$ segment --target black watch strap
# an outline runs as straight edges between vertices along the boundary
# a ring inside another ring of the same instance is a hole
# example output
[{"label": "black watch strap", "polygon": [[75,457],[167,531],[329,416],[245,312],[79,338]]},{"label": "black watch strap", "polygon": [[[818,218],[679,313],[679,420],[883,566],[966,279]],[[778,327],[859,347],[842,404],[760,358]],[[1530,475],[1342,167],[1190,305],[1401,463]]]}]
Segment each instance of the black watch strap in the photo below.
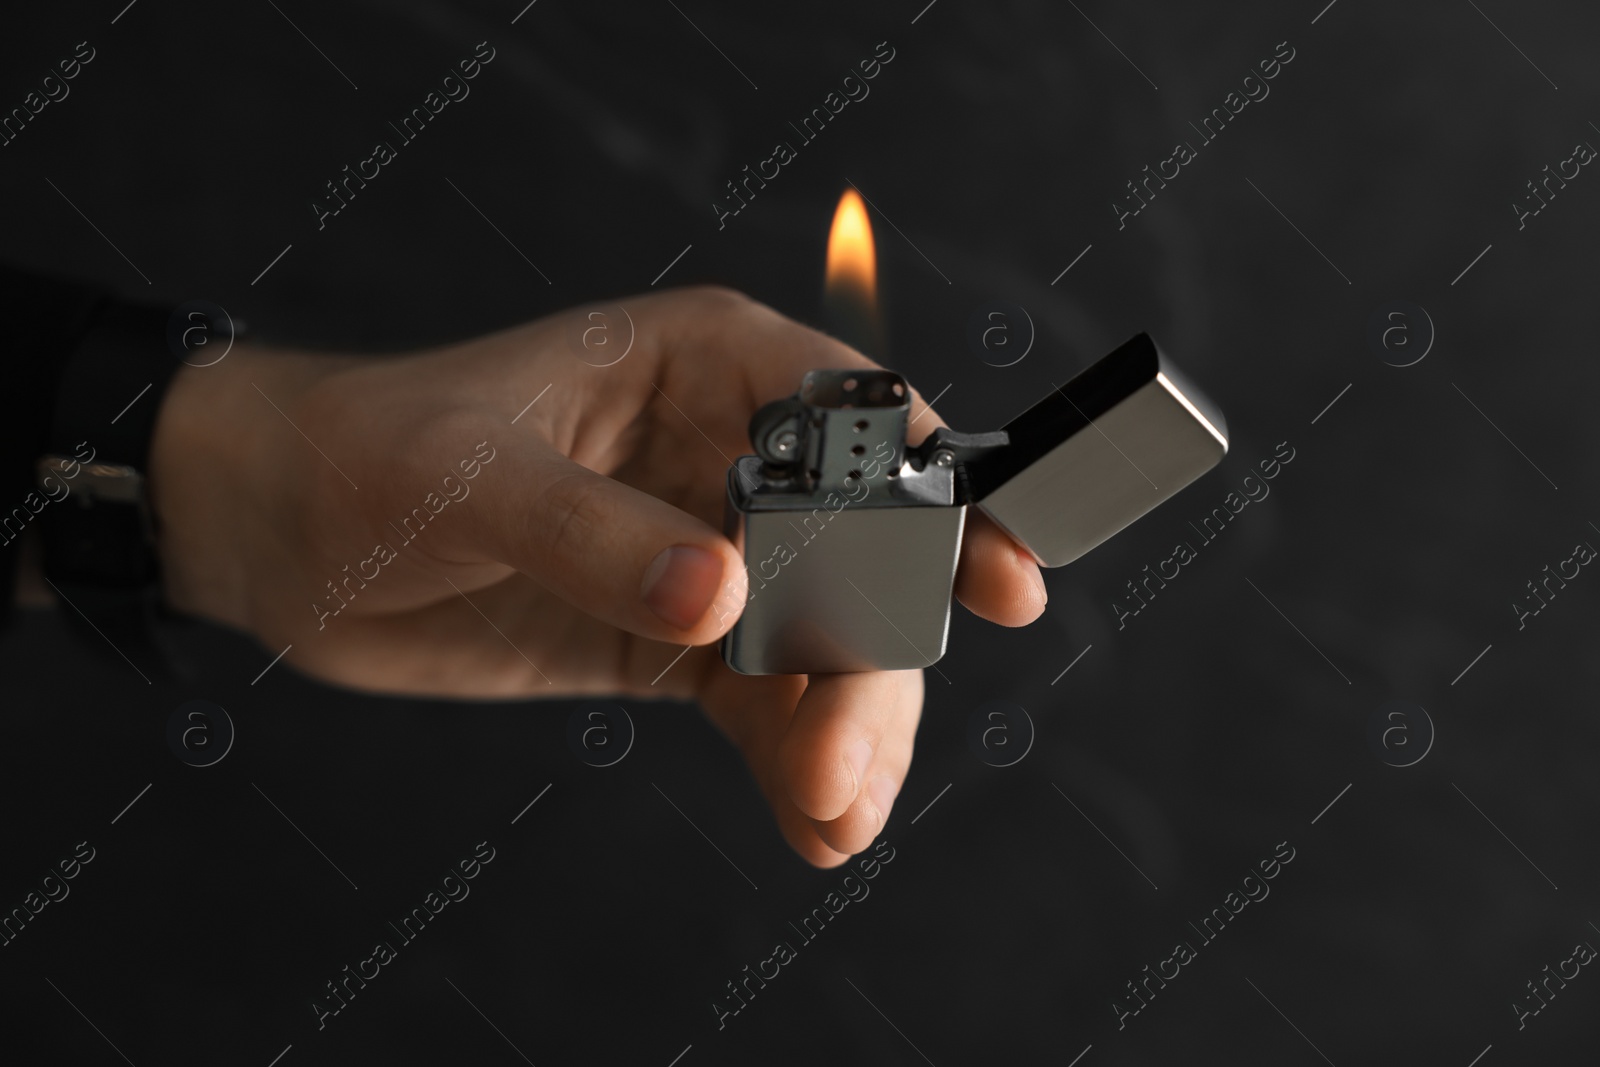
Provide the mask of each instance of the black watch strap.
[{"label": "black watch strap", "polygon": [[159,567],[146,483],[152,439],[162,399],[181,362],[169,347],[167,337],[173,309],[107,301],[98,309],[63,369],[45,454],[38,459],[37,487],[52,503],[41,512],[44,575],[66,603],[62,611],[72,625],[99,635],[87,639],[102,646],[108,643],[148,681],[167,670],[153,642],[153,616],[159,609]]}]

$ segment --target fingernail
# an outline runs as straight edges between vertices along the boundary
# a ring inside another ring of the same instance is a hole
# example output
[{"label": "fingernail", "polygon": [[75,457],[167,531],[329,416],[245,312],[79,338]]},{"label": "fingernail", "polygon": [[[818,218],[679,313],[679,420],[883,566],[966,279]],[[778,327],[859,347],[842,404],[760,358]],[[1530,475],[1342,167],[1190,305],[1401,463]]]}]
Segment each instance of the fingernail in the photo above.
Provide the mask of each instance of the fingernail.
[{"label": "fingernail", "polygon": [[723,561],[719,555],[694,545],[674,545],[659,553],[645,571],[641,585],[641,599],[660,619],[679,629],[690,629],[703,617],[719,593],[722,583]]},{"label": "fingernail", "polygon": [[873,747],[867,739],[860,739],[846,751],[846,761],[853,774],[853,784],[858,793],[865,778],[865,773],[873,754]]},{"label": "fingernail", "polygon": [[880,829],[886,823],[900,787],[890,775],[877,775],[870,783],[868,789],[869,796],[881,815]]}]

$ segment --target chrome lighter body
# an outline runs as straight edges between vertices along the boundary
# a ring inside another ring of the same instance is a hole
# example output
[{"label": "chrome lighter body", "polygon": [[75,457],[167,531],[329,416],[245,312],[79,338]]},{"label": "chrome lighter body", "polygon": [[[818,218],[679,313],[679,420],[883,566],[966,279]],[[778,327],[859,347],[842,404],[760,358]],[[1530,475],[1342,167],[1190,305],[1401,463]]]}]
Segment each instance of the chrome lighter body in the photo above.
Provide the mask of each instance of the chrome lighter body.
[{"label": "chrome lighter body", "polygon": [[744,674],[848,672],[921,668],[944,654],[953,586],[967,508],[977,505],[1045,566],[1060,566],[1081,556],[1215,466],[1227,450],[1227,429],[1221,414],[1141,333],[993,433],[966,434],[939,427],[917,448],[906,448],[909,388],[891,371],[812,371],[796,396],[768,404],[751,421],[751,438],[758,455],[741,457],[729,471],[725,531],[743,553],[749,575],[749,596],[741,617],[722,643],[724,660]]}]

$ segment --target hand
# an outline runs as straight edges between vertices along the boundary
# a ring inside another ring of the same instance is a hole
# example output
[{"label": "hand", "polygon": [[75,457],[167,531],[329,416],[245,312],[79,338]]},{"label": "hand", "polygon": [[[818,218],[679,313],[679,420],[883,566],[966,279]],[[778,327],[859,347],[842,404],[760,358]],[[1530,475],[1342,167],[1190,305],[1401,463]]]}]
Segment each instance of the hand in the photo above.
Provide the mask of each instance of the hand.
[{"label": "hand", "polygon": [[[729,461],[750,451],[746,423],[762,402],[792,394],[807,369],[874,366],[858,352],[730,291],[701,289],[648,295],[626,302],[637,335],[627,356],[609,367],[588,365],[570,343],[590,322],[581,308],[463,344],[398,356],[356,357],[283,351],[241,343],[217,366],[183,369],[163,402],[149,475],[168,601],[174,608],[245,630],[298,669],[330,683],[395,694],[502,699],[604,694],[694,699],[742,751],[790,844],[813,865],[832,866],[868,846],[880,830],[909,767],[922,700],[921,671],[818,676],[743,677],[724,666],[715,646],[745,601],[747,577],[739,552],[720,532]],[[1037,566],[1002,530],[970,511],[956,582],[956,595],[972,612],[1003,625],[1023,625],[1041,614],[1047,596]],[[912,427],[924,435],[941,423],[931,414]]]}]

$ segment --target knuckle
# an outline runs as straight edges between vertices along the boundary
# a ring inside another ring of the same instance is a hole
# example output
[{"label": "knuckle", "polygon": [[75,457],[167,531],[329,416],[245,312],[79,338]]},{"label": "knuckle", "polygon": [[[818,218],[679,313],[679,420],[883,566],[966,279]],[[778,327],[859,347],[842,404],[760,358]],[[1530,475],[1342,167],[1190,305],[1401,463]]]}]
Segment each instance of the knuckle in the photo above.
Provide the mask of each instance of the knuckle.
[{"label": "knuckle", "polygon": [[564,567],[590,549],[606,526],[608,514],[603,491],[604,477],[588,472],[577,471],[563,475],[547,488],[543,508],[528,513],[527,520],[534,527],[530,532],[533,542],[541,546],[543,555]]},{"label": "knuckle", "polygon": [[711,307],[729,309],[755,306],[756,302],[745,294],[729,286],[714,283],[695,285],[684,291],[698,302]]}]

